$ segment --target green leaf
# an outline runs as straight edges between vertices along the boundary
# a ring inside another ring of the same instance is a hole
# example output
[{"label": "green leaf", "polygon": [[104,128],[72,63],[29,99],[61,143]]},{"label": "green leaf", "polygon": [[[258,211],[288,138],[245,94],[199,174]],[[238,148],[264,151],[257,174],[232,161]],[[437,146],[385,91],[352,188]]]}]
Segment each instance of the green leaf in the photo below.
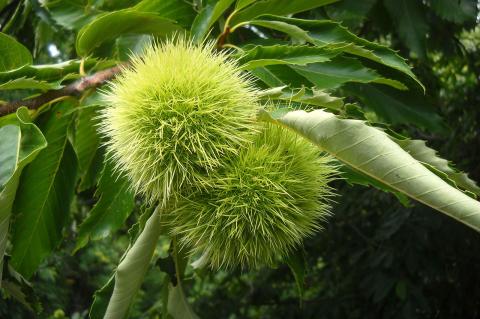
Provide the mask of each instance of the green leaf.
[{"label": "green leaf", "polygon": [[344,88],[350,93],[358,97],[368,109],[373,110],[381,119],[391,124],[414,124],[418,126],[431,131],[440,133],[445,132],[446,127],[441,117],[436,113],[434,108],[429,105],[428,101],[423,95],[415,94],[411,92],[401,92],[384,86],[372,85],[358,85],[350,84]]},{"label": "green leaf", "polygon": [[115,281],[115,277],[111,276],[105,285],[94,293],[93,302],[89,311],[89,319],[104,319],[105,309],[107,308],[109,300],[113,292]]},{"label": "green leaf", "polygon": [[147,12],[154,13],[161,17],[176,21],[183,27],[189,27],[192,23],[195,16],[195,12],[192,5],[188,1],[168,0],[142,0],[136,5],[132,8],[141,12]]},{"label": "green leaf", "polygon": [[464,23],[475,23],[477,15],[477,7],[476,1],[468,0],[436,0],[431,2],[432,7],[438,15],[445,19],[459,24]]},{"label": "green leaf", "polygon": [[286,90],[285,87],[278,87],[262,92],[260,96],[262,99],[266,99],[281,100],[289,102],[298,102],[304,104],[318,106],[336,110],[340,110],[344,106],[343,99],[331,95],[327,92],[319,90],[313,89],[302,88],[296,91],[290,90]]},{"label": "green leaf", "polygon": [[233,16],[230,22],[230,25],[234,26],[239,23],[250,20],[262,14],[285,15],[306,11],[314,8],[323,6],[337,1],[339,0],[308,0],[302,1],[280,0],[261,0],[259,1],[251,2],[252,3],[249,7],[245,1],[239,6],[237,6],[237,10],[240,7],[246,7]]},{"label": "green leaf", "polygon": [[427,23],[422,2],[417,0],[384,0],[384,3],[391,18],[397,27],[397,31],[400,37],[403,41],[419,58],[426,58],[426,37],[429,31],[429,27]]},{"label": "green leaf", "polygon": [[73,147],[77,155],[78,161],[79,174],[81,179],[81,184],[85,184],[90,167],[94,164],[94,160],[100,145],[100,138],[97,132],[96,128],[99,122],[97,111],[99,107],[98,105],[88,105],[82,107],[78,113],[75,124],[75,132],[73,140]]},{"label": "green leaf", "polygon": [[212,26],[220,17],[230,6],[234,0],[221,0],[217,1],[213,0],[208,0],[204,8],[200,12],[195,19],[192,25],[191,30],[192,37],[198,42],[202,41]]},{"label": "green leaf", "polygon": [[308,46],[275,45],[276,46],[257,46],[242,53],[239,62],[242,67],[242,69],[249,70],[259,67],[270,65],[281,64],[304,65],[317,62],[326,62],[340,53],[338,50],[331,50]]},{"label": "green leaf", "polygon": [[350,28],[357,27],[366,19],[368,13],[376,2],[378,0],[342,0],[342,1],[326,6],[325,9],[329,17],[334,20],[341,22],[345,26]]},{"label": "green leaf", "polygon": [[104,317],[104,319],[117,319],[126,318],[131,304],[139,288],[148,269],[161,231],[160,214],[160,208],[157,208],[148,220],[144,228],[133,245],[128,251],[123,259],[118,266],[115,275],[115,282],[113,292],[108,304]]},{"label": "green leaf", "polygon": [[239,11],[244,8],[258,0],[237,0],[235,7],[235,10]]},{"label": "green leaf", "polygon": [[343,178],[351,185],[355,184],[364,186],[368,187],[371,186],[377,189],[382,191],[391,193],[398,199],[400,203],[406,207],[410,207],[411,206],[409,198],[404,194],[375,179],[352,168],[344,165],[342,165],[340,169]]},{"label": "green leaf", "polygon": [[12,37],[0,32],[0,72],[16,69],[25,65],[32,64],[33,60],[32,56],[27,48],[18,42]]},{"label": "green leaf", "polygon": [[0,162],[2,165],[0,168],[0,190],[2,190],[4,186],[14,173],[16,169],[18,158],[17,160],[20,147],[20,142],[21,134],[20,127],[13,125],[9,124],[0,128],[0,135],[2,136],[2,140],[0,144]]},{"label": "green leaf", "polygon": [[[41,80],[46,81],[54,81],[59,80],[70,74],[79,72],[81,61],[75,60],[71,60],[56,64],[42,65],[26,65],[17,69],[9,71],[0,72],[0,82],[5,82],[13,80],[20,78],[33,78],[39,81]],[[84,65],[85,68],[89,68],[95,65],[98,62],[94,59],[86,59]]]},{"label": "green leaf", "polygon": [[179,283],[175,286],[169,284],[168,302],[167,305],[168,313],[175,319],[200,319],[193,311],[190,305],[186,299],[181,283]]},{"label": "green leaf", "polygon": [[54,21],[59,25],[69,30],[79,30],[84,25],[93,20],[101,11],[96,8],[90,1],[78,0],[54,0],[52,1],[46,1],[43,3]]},{"label": "green leaf", "polygon": [[337,88],[343,84],[348,82],[371,83],[379,83],[388,85],[398,89],[408,89],[401,82],[394,80],[385,78],[379,75],[375,70],[365,67],[357,59],[342,57],[337,57],[326,63],[320,63],[310,64],[306,66],[290,66],[293,70],[306,78],[319,89],[330,89]]},{"label": "green leaf", "polygon": [[133,210],[134,204],[134,194],[129,189],[129,180],[124,176],[119,176],[115,174],[111,163],[106,161],[100,180],[96,195],[100,196],[99,200],[95,205],[84,222],[80,225],[78,233],[77,243],[75,251],[85,246],[89,240],[96,240],[104,238],[110,235],[117,230],[122,227],[125,221]]},{"label": "green leaf", "polygon": [[[447,183],[415,159],[389,138],[387,134],[376,128],[366,125],[363,121],[339,118],[333,114],[320,110],[316,110],[309,113],[302,111],[292,111],[273,121],[292,129],[302,135],[345,164],[396,190],[457,220],[475,229],[480,232],[480,203]],[[267,116],[263,114],[263,120]]]},{"label": "green leaf", "polygon": [[13,227],[11,262],[12,266],[27,279],[31,276],[42,261],[58,244],[62,237],[62,230],[68,219],[71,201],[73,196],[76,179],[77,166],[75,154],[67,139],[67,130],[71,123],[72,119],[71,115],[67,115],[74,103],[70,99],[58,104],[49,112],[42,115],[39,121],[39,125],[46,138],[48,145],[23,172],[14,205],[14,210],[16,217]]},{"label": "green leaf", "polygon": [[323,46],[327,44],[341,44],[345,45],[344,52],[363,58],[370,60],[400,72],[406,75],[413,80],[424,90],[423,86],[413,73],[405,60],[394,51],[387,47],[358,37],[336,22],[328,20],[307,20],[265,15],[260,19],[247,22],[250,24],[264,27],[272,29],[288,34],[297,42],[306,42],[318,46]]},{"label": "green leaf", "polygon": [[36,158],[39,152],[47,145],[46,141],[41,132],[35,125],[31,123],[28,114],[28,110],[24,108],[19,108],[16,113],[16,118],[11,121],[15,124],[10,124],[0,127],[0,164],[1,162],[0,171],[0,287],[1,283],[3,266],[3,259],[6,247],[11,214],[20,176],[24,167]]},{"label": "green leaf", "polygon": [[[174,278],[171,273],[169,276],[171,281],[168,286],[167,312],[175,319],[197,319],[199,318],[193,311],[190,305],[186,299],[182,284],[186,267],[188,262],[188,256],[185,249],[180,249],[177,239],[173,238],[169,256],[172,257],[174,262],[175,271]],[[175,279],[173,282],[172,279]]]},{"label": "green leaf", "polygon": [[44,81],[41,81],[31,78],[22,77],[0,84],[0,90],[6,90],[29,89],[36,89],[44,91],[49,90],[58,89],[62,87],[57,81],[52,83]]},{"label": "green leaf", "polygon": [[123,34],[151,34],[157,36],[165,36],[183,30],[180,26],[173,21],[159,16],[156,14],[145,12],[139,12],[133,9],[126,9],[108,13],[101,15],[91,22],[83,27],[78,33],[76,41],[76,49],[78,54],[82,56],[87,56],[94,49],[104,42],[110,40],[114,39]]},{"label": "green leaf", "polygon": [[297,287],[300,299],[300,304],[302,304],[302,300],[304,296],[305,286],[305,280],[306,266],[305,253],[302,247],[297,249],[287,257],[286,262],[292,273],[294,277]]},{"label": "green leaf", "polygon": [[258,68],[251,70],[250,73],[259,79],[270,87],[283,87],[288,86],[281,79],[268,69],[265,67],[258,67]]},{"label": "green leaf", "polygon": [[402,137],[402,138],[391,137],[391,139],[401,146],[406,151],[417,160],[421,162],[432,166],[436,169],[443,173],[460,188],[480,196],[480,188],[475,181],[471,180],[466,173],[458,171],[451,167],[448,161],[438,156],[435,150],[427,146],[425,141],[421,140],[414,140]]}]

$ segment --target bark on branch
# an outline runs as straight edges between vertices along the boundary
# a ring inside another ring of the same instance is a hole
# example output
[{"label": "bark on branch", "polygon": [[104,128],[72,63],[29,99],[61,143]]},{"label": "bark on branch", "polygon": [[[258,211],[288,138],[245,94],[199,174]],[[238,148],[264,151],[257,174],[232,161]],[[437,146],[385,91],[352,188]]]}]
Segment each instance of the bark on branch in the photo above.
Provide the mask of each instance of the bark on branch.
[{"label": "bark on branch", "polygon": [[37,109],[43,105],[61,97],[68,96],[75,96],[90,88],[96,88],[112,78],[121,71],[121,66],[116,66],[111,68],[103,70],[82,78],[60,89],[48,91],[36,97],[24,100],[19,100],[8,102],[4,104],[0,104],[0,116],[15,112],[20,107],[24,106],[30,109]]}]

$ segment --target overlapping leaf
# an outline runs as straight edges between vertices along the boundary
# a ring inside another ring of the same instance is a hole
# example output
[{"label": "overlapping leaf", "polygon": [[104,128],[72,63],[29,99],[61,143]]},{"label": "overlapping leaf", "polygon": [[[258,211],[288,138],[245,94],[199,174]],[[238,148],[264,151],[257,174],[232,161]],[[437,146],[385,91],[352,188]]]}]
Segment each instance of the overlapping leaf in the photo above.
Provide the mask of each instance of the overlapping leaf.
[{"label": "overlapping leaf", "polygon": [[92,50],[99,46],[104,42],[116,38],[120,35],[127,34],[150,34],[161,37],[175,33],[183,29],[172,20],[165,18],[153,13],[145,12],[140,12],[134,9],[125,9],[108,13],[101,15],[81,29],[77,35],[76,44],[77,53],[82,56],[85,56],[92,52]]},{"label": "overlapping leaf", "polygon": [[351,44],[346,46],[343,51],[350,54],[373,61],[387,67],[402,73],[410,78],[419,86],[423,88],[421,83],[412,72],[405,60],[399,56],[396,52],[385,46],[371,42],[356,36],[338,23],[328,20],[307,20],[268,15],[265,15],[260,18],[248,22],[248,24],[273,29],[287,34],[293,39],[298,42],[306,42],[318,46],[323,46],[327,44]]},{"label": "overlapping leaf", "polygon": [[14,206],[14,211],[17,216],[13,225],[12,250],[11,265],[26,278],[30,277],[44,258],[57,246],[62,237],[62,230],[68,218],[70,210],[70,202],[73,197],[76,180],[77,165],[75,154],[67,139],[67,131],[73,118],[68,112],[72,107],[72,102],[68,100],[58,104],[41,118],[39,126],[44,134],[48,145],[24,171],[22,175]]},{"label": "overlapping leaf", "polygon": [[105,319],[119,319],[126,318],[132,301],[141,285],[141,284],[150,264],[157,242],[161,232],[160,215],[159,208],[149,218],[143,230],[135,242],[126,254],[118,266],[115,275],[113,292],[108,304],[106,311],[103,317]]},{"label": "overlapping leaf", "polygon": [[338,97],[333,96],[325,91],[318,90],[314,88],[310,89],[304,87],[298,90],[294,91],[283,86],[263,91],[259,96],[263,99],[282,100],[286,103],[293,102],[297,102],[311,106],[322,107],[336,110],[340,110],[344,106],[343,99]]},{"label": "overlapping leaf", "polygon": [[284,15],[296,13],[309,10],[313,8],[319,7],[339,1],[337,0],[318,0],[302,1],[280,0],[261,0],[259,1],[239,1],[240,4],[236,6],[238,11],[231,19],[231,25],[233,26],[241,22],[250,20],[258,16],[263,14]]},{"label": "overlapping leaf", "polygon": [[[27,65],[13,70],[0,72],[0,82],[3,83],[17,79],[24,78],[31,78],[40,81],[57,81],[72,73],[78,73],[80,67],[81,61],[77,60],[70,60],[58,64],[40,65]],[[98,62],[93,59],[86,59],[84,62],[84,68],[91,68]],[[107,63],[104,67],[108,67]]]},{"label": "overlapping leaf", "polygon": [[278,117],[275,121],[296,131],[345,164],[398,191],[410,197],[452,217],[480,232],[480,203],[447,183],[432,172],[394,142],[382,131],[367,125],[360,120],[341,119],[330,113],[320,110],[316,110],[309,113],[302,111],[294,111]]},{"label": "overlapping leaf", "polygon": [[104,238],[111,234],[115,231],[122,227],[125,221],[132,211],[134,206],[134,194],[129,188],[129,180],[123,176],[118,176],[114,173],[112,165],[107,161],[101,176],[96,194],[99,196],[99,200],[95,205],[84,222],[79,227],[77,243],[75,250],[79,249],[87,244],[89,240],[95,240]]},{"label": "overlapping leaf", "polygon": [[228,8],[235,0],[221,0],[217,1],[213,0],[208,0],[206,4],[197,16],[194,21],[192,25],[191,30],[192,35],[198,42],[202,41],[211,27]]},{"label": "overlapping leaf", "polygon": [[400,37],[411,50],[421,58],[425,58],[426,54],[426,41],[429,27],[425,19],[424,6],[421,1],[413,0],[384,0],[384,3],[391,17],[396,25]]},{"label": "overlapping leaf", "polygon": [[0,90],[6,90],[29,89],[36,89],[46,91],[44,90],[49,90],[58,89],[62,87],[58,82],[52,82],[40,81],[32,78],[28,78],[22,77],[0,84]]},{"label": "overlapping leaf", "polygon": [[307,46],[276,45],[274,46],[256,46],[242,53],[239,62],[244,70],[250,70],[255,68],[269,65],[282,64],[306,65],[310,63],[323,62],[329,61],[342,52],[337,48],[322,48]]},{"label": "overlapping leaf", "polygon": [[406,138],[397,138],[391,136],[390,138],[398,144],[414,158],[423,163],[430,165],[444,174],[459,187],[476,195],[480,195],[480,188],[475,181],[471,180],[466,173],[458,171],[452,167],[450,165],[448,161],[438,156],[437,152],[433,149],[427,146],[425,141],[421,140],[414,140]]},{"label": "overlapping leaf", "polygon": [[346,91],[358,97],[368,109],[373,110],[380,118],[380,119],[392,124],[414,124],[425,129],[436,132],[444,132],[446,127],[441,117],[436,113],[434,108],[428,104],[428,102],[424,96],[412,93],[408,94],[382,86],[369,84],[358,85],[350,84],[346,88]]},{"label": "overlapping leaf", "polygon": [[0,127],[0,164],[0,264],[0,284],[2,279],[3,261],[7,240],[10,220],[13,204],[17,190],[19,179],[23,168],[33,160],[42,149],[46,147],[47,143],[41,132],[34,124],[30,123],[28,112],[25,108],[20,108],[16,114],[16,118],[12,119],[11,124]]},{"label": "overlapping leaf", "polygon": [[458,0],[454,1],[448,0],[436,0],[431,2],[432,9],[434,9],[437,13],[439,15],[445,19],[457,23],[463,23],[467,22],[474,23],[477,16],[476,2],[471,0]]}]

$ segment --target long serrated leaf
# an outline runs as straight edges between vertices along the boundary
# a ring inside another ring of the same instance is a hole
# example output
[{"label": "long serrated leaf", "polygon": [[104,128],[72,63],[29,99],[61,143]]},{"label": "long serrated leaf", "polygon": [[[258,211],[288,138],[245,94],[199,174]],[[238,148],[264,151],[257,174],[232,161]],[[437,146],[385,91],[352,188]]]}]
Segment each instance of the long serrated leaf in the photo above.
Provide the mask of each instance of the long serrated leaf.
[{"label": "long serrated leaf", "polygon": [[0,90],[6,90],[29,89],[36,89],[46,91],[44,90],[49,90],[58,89],[62,87],[58,82],[49,82],[38,80],[31,78],[22,77],[0,84]]},{"label": "long serrated leaf", "polygon": [[275,45],[273,46],[256,46],[242,53],[238,63],[241,64],[242,69],[249,70],[259,67],[277,64],[284,64],[305,65],[311,63],[331,61],[329,60],[337,55],[342,51],[338,50],[321,48],[308,46]]},{"label": "long serrated leaf", "polygon": [[113,292],[108,304],[104,317],[104,319],[119,319],[126,318],[131,304],[141,284],[150,264],[157,242],[161,232],[160,213],[160,208],[157,208],[146,223],[144,228],[133,245],[128,251],[123,259],[118,266],[115,275],[115,282]]},{"label": "long serrated leaf", "polygon": [[0,128],[0,135],[2,138],[0,141],[0,287],[1,283],[3,266],[3,259],[6,247],[11,214],[20,176],[23,169],[28,163],[30,163],[47,144],[45,139],[39,129],[29,121],[28,112],[25,108],[21,108],[16,112],[16,117],[12,122],[15,124],[9,124]]},{"label": "long serrated leaf", "polygon": [[248,24],[270,28],[287,34],[297,41],[301,41],[313,44],[319,46],[323,46],[327,44],[351,44],[344,47],[344,52],[373,61],[398,71],[406,75],[414,81],[423,89],[424,88],[422,84],[413,73],[405,60],[394,51],[387,47],[358,37],[336,22],[329,20],[307,20],[268,15],[265,15],[260,18],[248,22]]},{"label": "long serrated leaf", "polygon": [[367,125],[363,121],[339,118],[333,114],[320,110],[316,110],[309,113],[302,111],[293,111],[279,117],[274,122],[279,123],[296,131],[345,164],[418,201],[448,215],[480,232],[480,203],[447,183],[416,160],[388,137],[383,131]]},{"label": "long serrated leaf", "polygon": [[476,20],[478,10],[476,1],[468,0],[458,0],[454,1],[450,0],[436,0],[431,2],[432,9],[440,16],[445,19],[459,24],[464,23],[475,23],[475,18]]},{"label": "long serrated leaf", "polygon": [[[75,60],[69,60],[58,64],[40,65],[28,65],[9,71],[0,72],[0,82],[6,82],[20,78],[34,78],[35,80],[52,81],[57,81],[72,73],[78,73],[80,67],[81,61]],[[98,62],[94,59],[86,59],[84,62],[84,68],[90,68]]]},{"label": "long serrated leaf", "polygon": [[258,1],[254,1],[249,7],[246,3],[240,6],[246,7],[233,16],[231,20],[231,25],[233,26],[241,22],[250,20],[260,15],[265,14],[283,15],[292,14],[305,11],[339,1],[340,0],[306,0],[302,1],[282,0],[262,0]]},{"label": "long serrated leaf", "polygon": [[390,136],[390,138],[398,144],[412,156],[419,161],[433,166],[436,169],[443,173],[456,184],[460,188],[480,196],[480,188],[475,181],[471,180],[466,173],[460,172],[451,167],[448,161],[438,156],[437,152],[433,149],[427,146],[425,141],[421,140],[414,140],[406,138],[397,138]]},{"label": "long serrated leaf", "polygon": [[73,101],[67,100],[56,105],[51,111],[46,113],[40,118],[39,126],[49,144],[23,172],[14,205],[14,210],[16,217],[13,226],[11,261],[12,266],[26,278],[30,277],[42,261],[58,244],[62,237],[62,230],[68,218],[70,210],[70,202],[73,197],[76,180],[77,165],[75,154],[67,139],[67,132],[72,120],[71,115],[65,115],[73,106]]},{"label": "long serrated leaf", "polygon": [[384,3],[390,16],[397,27],[397,31],[400,37],[407,46],[416,54],[421,58],[426,58],[426,41],[429,28],[424,11],[424,6],[421,1],[413,0],[384,0]]},{"label": "long serrated leaf", "polygon": [[344,0],[325,7],[325,10],[328,16],[333,20],[339,21],[345,26],[350,28],[354,28],[359,26],[367,17],[368,12],[369,12],[376,2],[378,0],[364,0],[360,1],[356,0]]},{"label": "long serrated leaf", "polygon": [[84,222],[80,225],[78,233],[77,243],[75,251],[85,246],[89,240],[96,240],[104,238],[108,236],[123,226],[124,223],[132,211],[134,206],[134,193],[129,188],[129,180],[124,176],[118,176],[114,172],[112,163],[106,161],[100,180],[96,195],[100,196],[99,200],[95,205]]},{"label": "long serrated leaf", "polygon": [[280,100],[288,102],[298,102],[304,104],[323,107],[329,109],[340,110],[344,106],[343,99],[338,97],[333,96],[325,91],[314,89],[308,89],[304,87],[299,90],[294,91],[289,89],[285,89],[285,87],[277,87],[265,91],[260,94],[262,99],[275,100]]},{"label": "long serrated leaf", "polygon": [[318,88],[321,89],[331,89],[336,88],[343,84],[348,82],[371,83],[379,83],[391,86],[397,89],[403,90],[408,89],[401,82],[383,77],[374,70],[363,66],[358,60],[344,57],[337,57],[326,63],[317,63],[304,66],[298,66],[294,65],[290,66],[293,70],[306,78]]},{"label": "long serrated leaf", "polygon": [[384,184],[379,181],[348,166],[342,165],[339,169],[343,178],[351,185],[361,185],[369,187],[370,186],[374,187],[384,192],[388,192],[393,194],[405,207],[411,206],[409,199],[406,195]]}]

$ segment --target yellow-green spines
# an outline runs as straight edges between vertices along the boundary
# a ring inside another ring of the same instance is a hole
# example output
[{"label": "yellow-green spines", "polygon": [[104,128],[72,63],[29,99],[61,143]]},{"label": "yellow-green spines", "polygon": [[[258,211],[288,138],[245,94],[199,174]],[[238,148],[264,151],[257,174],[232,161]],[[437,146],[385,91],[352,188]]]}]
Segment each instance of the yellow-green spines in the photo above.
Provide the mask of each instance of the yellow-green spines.
[{"label": "yellow-green spines", "polygon": [[183,39],[177,39],[172,41],[147,47],[141,55],[132,57],[131,66],[126,68],[116,80],[112,82],[106,95],[108,105],[103,112],[101,130],[108,140],[107,144],[108,152],[116,164],[117,168],[129,177],[136,192],[144,195],[148,201],[165,200],[183,185],[195,185],[205,175],[221,166],[226,159],[237,154],[252,131],[252,126],[258,107],[256,100],[256,93],[251,82],[225,54],[216,52],[212,44],[203,45],[195,45]]},{"label": "yellow-green spines", "polygon": [[311,235],[320,228],[320,222],[329,211],[328,199],[332,193],[328,185],[335,173],[335,168],[329,164],[330,158],[321,155],[317,147],[293,133],[283,128],[267,125],[256,137],[253,143],[241,151],[237,158],[233,158],[223,171],[210,175],[212,187],[195,190],[179,202],[176,210],[169,214],[170,224],[173,234],[178,235],[180,242],[194,253],[203,254],[203,259],[213,268],[238,266],[245,267],[255,267],[274,264],[279,258],[284,257],[307,236]]}]

